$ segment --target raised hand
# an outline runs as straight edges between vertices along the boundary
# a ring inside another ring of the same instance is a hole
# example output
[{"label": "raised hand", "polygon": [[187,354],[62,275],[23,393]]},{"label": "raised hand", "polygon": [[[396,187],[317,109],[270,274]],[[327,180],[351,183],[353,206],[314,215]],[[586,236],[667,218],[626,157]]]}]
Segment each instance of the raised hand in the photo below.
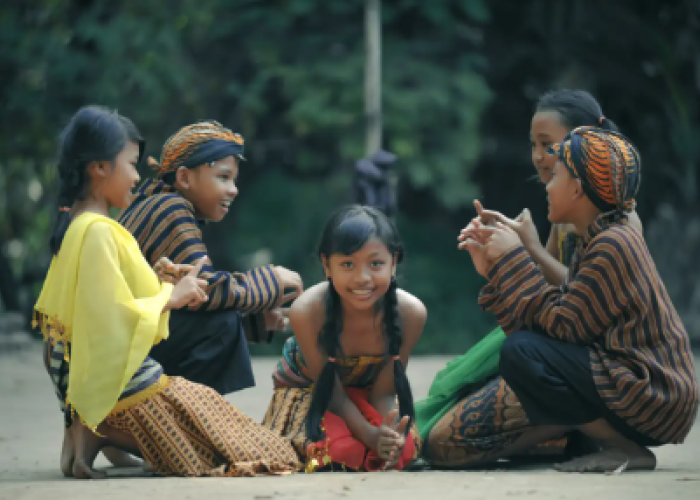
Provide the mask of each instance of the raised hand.
[{"label": "raised hand", "polygon": [[485,210],[479,200],[474,200],[473,203],[477,213],[477,217],[481,223],[487,226],[495,226],[495,223],[499,221],[503,222],[506,218],[504,215],[497,211]]},{"label": "raised hand", "polygon": [[474,232],[480,233],[484,236],[489,236],[483,248],[485,259],[490,265],[506,253],[516,247],[522,244],[516,232],[511,228],[500,222],[496,222],[496,227],[487,227],[475,228]]},{"label": "raised hand", "polygon": [[485,247],[487,241],[491,233],[486,233],[478,230],[485,227],[479,219],[475,217],[466,228],[462,229],[458,238],[459,243],[458,248],[464,250],[466,249],[469,253],[475,266],[476,271],[481,275],[487,277],[488,262],[486,258]]},{"label": "raised hand", "polygon": [[516,219],[511,219],[496,211],[485,210],[478,200],[474,200],[474,204],[479,219],[482,224],[489,226],[495,226],[497,221],[507,226],[515,231],[523,244],[528,249],[533,248],[534,245],[541,245],[538,233],[531,216],[530,212],[526,207]]},{"label": "raised hand", "polygon": [[204,290],[208,285],[208,281],[198,278],[198,276],[207,258],[203,258],[199,259],[186,275],[179,279],[173,290],[169,301],[165,306],[164,311],[181,308],[185,306],[192,307],[197,307],[208,300],[208,296]]}]

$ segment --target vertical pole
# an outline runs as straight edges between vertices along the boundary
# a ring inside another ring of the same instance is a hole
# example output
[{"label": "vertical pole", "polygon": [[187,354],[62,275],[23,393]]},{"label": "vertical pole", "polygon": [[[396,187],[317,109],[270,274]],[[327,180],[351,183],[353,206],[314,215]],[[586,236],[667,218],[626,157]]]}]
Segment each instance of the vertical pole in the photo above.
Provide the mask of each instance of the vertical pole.
[{"label": "vertical pole", "polygon": [[381,149],[382,137],[381,92],[381,23],[380,0],[366,0],[365,11],[366,57],[365,88],[366,149],[366,156],[370,155]]}]

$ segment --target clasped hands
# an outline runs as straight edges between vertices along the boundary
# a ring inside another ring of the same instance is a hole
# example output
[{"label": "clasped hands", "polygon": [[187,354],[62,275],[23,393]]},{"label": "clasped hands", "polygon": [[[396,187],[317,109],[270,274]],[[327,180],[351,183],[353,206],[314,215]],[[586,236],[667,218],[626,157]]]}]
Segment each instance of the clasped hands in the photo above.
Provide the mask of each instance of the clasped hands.
[{"label": "clasped hands", "polygon": [[517,246],[522,245],[527,249],[539,242],[539,237],[529,211],[525,209],[516,219],[511,219],[498,212],[484,209],[479,201],[475,199],[474,203],[477,213],[477,217],[473,219],[468,226],[462,229],[458,238],[458,249],[465,249],[469,252],[476,269],[479,274],[486,277],[492,265],[505,254]]}]

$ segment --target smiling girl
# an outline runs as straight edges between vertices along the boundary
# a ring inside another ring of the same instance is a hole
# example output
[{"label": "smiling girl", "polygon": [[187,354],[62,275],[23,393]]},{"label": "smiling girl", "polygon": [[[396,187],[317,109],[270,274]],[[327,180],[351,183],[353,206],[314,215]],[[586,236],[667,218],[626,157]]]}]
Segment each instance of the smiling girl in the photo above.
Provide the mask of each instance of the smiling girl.
[{"label": "smiling girl", "polygon": [[[420,444],[416,428],[409,425],[413,417],[413,399],[405,371],[411,351],[421,335],[428,313],[419,299],[396,286],[396,267],[403,259],[403,247],[397,230],[382,212],[370,207],[353,206],[341,210],[331,217],[324,230],[318,252],[327,280],[308,289],[293,304],[288,317],[295,335],[285,345],[282,359],[274,375],[275,393],[264,420],[264,425],[290,439],[299,455],[311,461],[316,458],[320,465],[341,464],[353,470],[375,470],[389,467],[402,468],[418,455]],[[409,439],[404,438],[410,428]],[[402,419],[396,422],[397,413]]]},{"label": "smiling girl", "polygon": [[197,306],[209,300],[203,289],[208,283],[198,277],[204,262],[202,258],[173,284],[161,281],[144,257],[132,235],[109,216],[111,208],[125,208],[132,199],[131,190],[140,179],[136,168],[145,146],[132,122],[112,110],[90,105],[77,111],[61,135],[58,170],[61,185],[59,214],[49,245],[54,256],[35,309],[35,320],[45,337],[45,364],[62,404],[66,426],[61,462],[63,474],[82,479],[104,478],[106,473],[93,470],[93,461],[101,449],[109,446],[144,458],[158,474],[186,476],[253,475],[262,472],[291,472],[297,467],[297,459],[289,443],[273,435],[232,406],[213,390],[178,377],[168,377],[159,363],[148,356],[152,346],[168,339],[169,312],[185,306]]}]

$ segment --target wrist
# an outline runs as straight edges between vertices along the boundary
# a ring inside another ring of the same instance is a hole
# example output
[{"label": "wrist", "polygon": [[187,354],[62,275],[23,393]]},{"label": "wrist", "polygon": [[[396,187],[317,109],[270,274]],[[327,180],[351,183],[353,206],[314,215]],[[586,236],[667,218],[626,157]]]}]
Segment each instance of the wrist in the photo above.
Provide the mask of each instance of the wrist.
[{"label": "wrist", "polygon": [[368,448],[375,451],[378,449],[379,439],[380,435],[379,428],[367,423],[365,428],[365,432],[363,432],[363,436],[359,437],[361,442]]},{"label": "wrist", "polygon": [[530,253],[537,251],[542,248],[543,248],[541,243],[539,239],[525,238],[526,239],[521,238],[521,241],[526,250]]}]

